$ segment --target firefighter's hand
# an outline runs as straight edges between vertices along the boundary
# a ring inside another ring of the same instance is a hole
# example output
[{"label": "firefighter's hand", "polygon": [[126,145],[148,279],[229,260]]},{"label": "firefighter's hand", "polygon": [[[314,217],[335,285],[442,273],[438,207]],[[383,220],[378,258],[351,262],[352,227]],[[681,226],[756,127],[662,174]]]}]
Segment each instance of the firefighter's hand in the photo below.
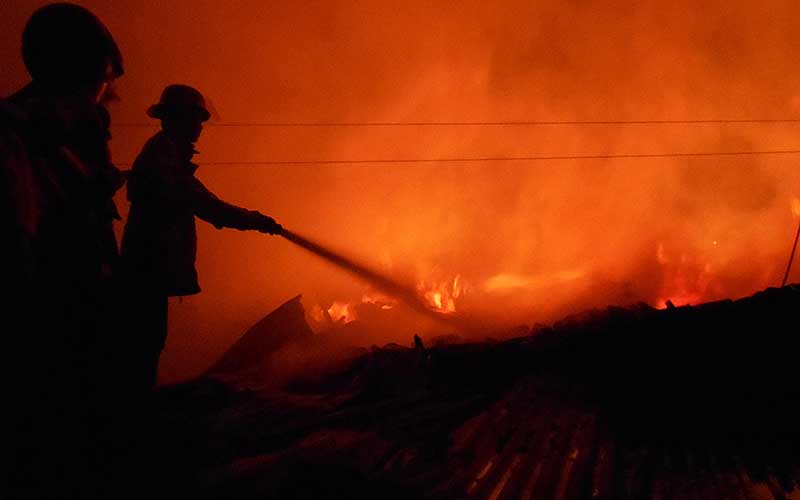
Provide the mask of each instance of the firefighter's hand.
[{"label": "firefighter's hand", "polygon": [[280,233],[283,229],[281,225],[277,223],[274,219],[270,217],[257,212],[257,225],[256,229],[260,232],[274,235]]}]

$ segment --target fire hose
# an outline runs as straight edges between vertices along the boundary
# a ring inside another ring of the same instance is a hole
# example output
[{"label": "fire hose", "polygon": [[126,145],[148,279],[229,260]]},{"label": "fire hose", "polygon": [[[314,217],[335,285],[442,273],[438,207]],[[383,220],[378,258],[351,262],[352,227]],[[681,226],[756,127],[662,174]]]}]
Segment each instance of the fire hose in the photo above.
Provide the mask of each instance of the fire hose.
[{"label": "fire hose", "polygon": [[281,228],[277,234],[298,246],[314,254],[368,282],[385,293],[405,303],[419,313],[442,322],[450,322],[452,318],[444,314],[432,310],[420,297],[413,287],[399,282],[347,257],[305,237],[299,235],[285,228]]}]

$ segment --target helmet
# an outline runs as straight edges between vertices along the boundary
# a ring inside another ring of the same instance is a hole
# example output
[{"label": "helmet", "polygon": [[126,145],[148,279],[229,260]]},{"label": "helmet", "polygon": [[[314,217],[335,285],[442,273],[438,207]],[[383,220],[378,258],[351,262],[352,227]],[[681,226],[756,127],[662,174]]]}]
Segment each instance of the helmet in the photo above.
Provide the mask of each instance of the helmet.
[{"label": "helmet", "polygon": [[68,3],[54,3],[41,8],[34,13],[26,24],[22,38],[22,54],[25,65],[33,80],[51,86],[64,87],[101,82],[110,76],[119,77],[124,73],[122,57],[115,40],[104,24],[92,13],[83,7]]},{"label": "helmet", "polygon": [[211,116],[203,96],[198,90],[188,85],[176,84],[168,85],[163,91],[159,102],[153,105],[148,109],[147,113],[151,118],[162,119],[171,112],[184,112],[193,110],[199,113],[202,121],[207,121]]}]

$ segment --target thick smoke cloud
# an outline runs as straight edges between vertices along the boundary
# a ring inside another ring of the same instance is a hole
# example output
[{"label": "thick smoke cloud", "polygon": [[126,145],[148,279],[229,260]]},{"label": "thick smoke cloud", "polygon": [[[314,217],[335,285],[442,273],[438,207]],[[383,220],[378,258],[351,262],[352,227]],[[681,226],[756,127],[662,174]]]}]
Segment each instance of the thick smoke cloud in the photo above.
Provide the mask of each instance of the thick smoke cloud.
[{"label": "thick smoke cloud", "polygon": [[[487,2],[264,2],[249,0],[232,4],[209,1],[84,3],[104,19],[119,40],[129,66],[118,90],[124,99],[112,110],[115,123],[145,123],[144,111],[168,82],[195,84],[211,97],[223,122],[598,120],[793,118],[800,108],[800,74],[796,69],[800,28],[795,2],[603,2],[599,1]],[[496,324],[545,322],[582,309],[616,303],[708,300],[741,295],[780,282],[796,224],[790,205],[800,194],[797,156],[770,156],[488,163],[266,167],[202,167],[199,175],[221,198],[274,215],[280,222],[410,280],[444,280],[459,274],[469,287],[458,307]],[[679,125],[596,125],[552,127],[266,128],[209,127],[199,145],[201,161],[466,157],[658,153],[797,149],[796,124],[683,124]],[[185,377],[204,368],[259,317],[299,291],[308,305],[360,299],[364,285],[275,238],[231,231],[220,232],[201,222],[199,268],[204,294],[172,303],[170,337],[162,368],[166,381]],[[23,22],[39,3],[10,1],[3,5],[2,65],[9,70],[6,93],[25,80],[16,52]],[[130,161],[153,129],[116,127],[112,149],[118,162]]]}]

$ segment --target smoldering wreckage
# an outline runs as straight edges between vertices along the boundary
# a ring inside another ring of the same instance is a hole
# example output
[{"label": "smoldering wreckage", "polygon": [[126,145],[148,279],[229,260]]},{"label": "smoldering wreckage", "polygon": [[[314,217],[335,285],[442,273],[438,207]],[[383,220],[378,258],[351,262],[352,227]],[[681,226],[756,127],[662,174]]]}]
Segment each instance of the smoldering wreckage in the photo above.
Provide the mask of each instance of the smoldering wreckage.
[{"label": "smoldering wreckage", "polygon": [[351,341],[361,322],[332,325],[329,332],[313,333],[298,295],[265,317],[242,336],[204,375],[188,382],[159,388],[156,404],[169,464],[180,464],[180,475],[206,498],[432,498],[542,499],[681,498],[800,498],[800,435],[796,425],[800,410],[800,390],[796,385],[798,341],[793,326],[800,303],[800,284],[768,289],[746,298],[659,309],[644,304],[593,310],[519,332],[509,340],[460,340],[454,335],[423,339],[409,335],[408,344],[358,347]]},{"label": "smoldering wreckage", "polygon": [[[281,229],[283,237],[355,274],[442,326],[440,336],[409,330],[404,343],[370,345],[383,329],[396,328],[394,306],[369,302],[359,304],[359,319],[340,320],[322,309],[326,330],[313,332],[298,295],[251,327],[204,375],[183,383],[159,388],[154,395],[154,412],[134,410],[104,432],[120,431],[112,447],[134,449],[112,472],[111,486],[125,485],[133,490],[159,487],[145,495],[184,498],[484,498],[489,499],[800,498],[800,435],[797,424],[800,395],[796,382],[798,341],[793,326],[800,299],[798,284],[771,288],[742,299],[656,309],[644,303],[589,311],[546,325],[501,332],[482,329],[453,313],[451,298],[433,293],[433,309],[416,290],[375,272],[294,233]],[[469,328],[469,341],[458,336]],[[455,277],[450,291],[460,291]]]}]

